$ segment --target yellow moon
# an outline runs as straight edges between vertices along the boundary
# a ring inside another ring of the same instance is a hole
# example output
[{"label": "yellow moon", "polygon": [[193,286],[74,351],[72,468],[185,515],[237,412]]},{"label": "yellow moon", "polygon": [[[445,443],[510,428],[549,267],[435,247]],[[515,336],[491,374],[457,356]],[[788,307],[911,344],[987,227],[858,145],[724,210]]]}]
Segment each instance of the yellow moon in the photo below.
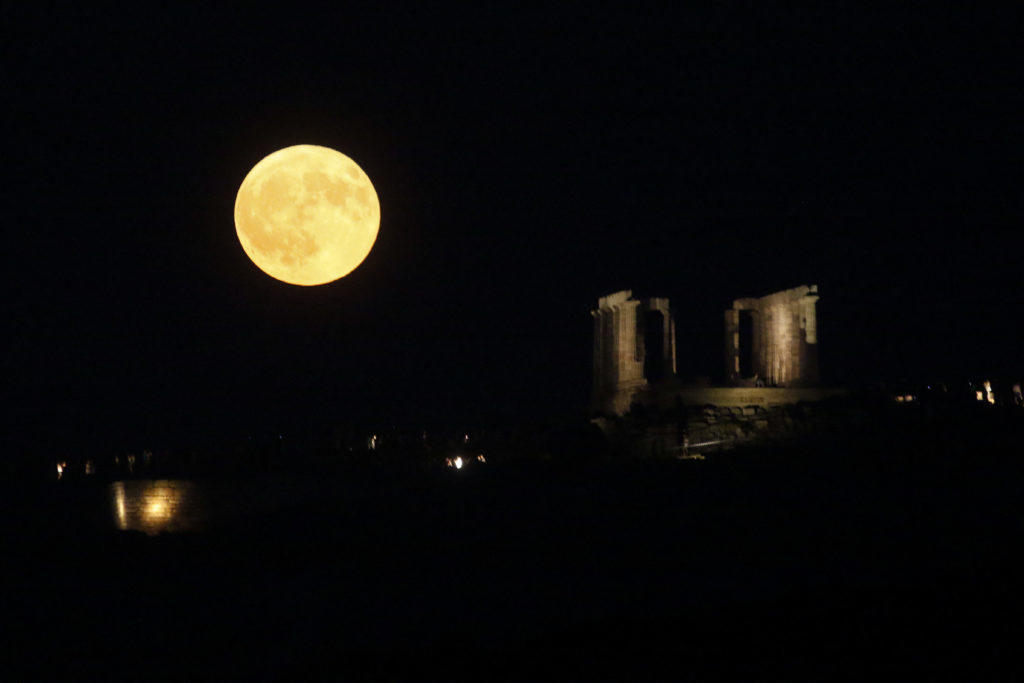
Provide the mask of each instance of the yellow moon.
[{"label": "yellow moon", "polygon": [[359,266],[369,253],[377,237],[380,221],[380,207],[378,197],[368,176],[352,159],[333,149],[312,145],[296,145],[276,151],[259,161],[246,176],[237,193],[234,209],[236,232],[245,252],[257,267],[270,276],[290,284],[309,286],[323,284],[343,277]]}]

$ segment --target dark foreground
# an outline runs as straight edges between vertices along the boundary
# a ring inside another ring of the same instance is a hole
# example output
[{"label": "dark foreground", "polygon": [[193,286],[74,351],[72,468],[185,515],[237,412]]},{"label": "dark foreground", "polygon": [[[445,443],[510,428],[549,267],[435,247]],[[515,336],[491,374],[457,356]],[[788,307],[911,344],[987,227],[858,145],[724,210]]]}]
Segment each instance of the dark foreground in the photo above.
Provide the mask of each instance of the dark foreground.
[{"label": "dark foreground", "polygon": [[1008,678],[1016,672],[1022,625],[1019,548],[1024,530],[1020,429],[1004,423],[991,434],[968,426],[916,425],[903,432],[723,454],[706,460],[583,464],[517,463],[432,475],[368,472],[323,483],[334,491],[328,500],[294,505],[201,533],[153,537],[109,530],[102,488],[83,484],[7,491],[3,605],[6,657],[36,678],[53,669],[70,678],[248,678],[371,675],[405,678],[619,679],[735,677],[752,678]]}]

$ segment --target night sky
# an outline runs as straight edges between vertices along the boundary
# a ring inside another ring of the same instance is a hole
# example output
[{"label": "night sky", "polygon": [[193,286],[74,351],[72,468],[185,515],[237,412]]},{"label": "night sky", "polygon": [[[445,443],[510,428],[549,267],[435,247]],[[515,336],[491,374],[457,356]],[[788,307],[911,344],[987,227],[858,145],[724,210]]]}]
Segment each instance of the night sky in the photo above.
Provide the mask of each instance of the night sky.
[{"label": "night sky", "polygon": [[[915,9],[867,11],[852,2],[796,11],[724,2],[685,14],[673,9],[597,12],[596,5],[559,3],[538,12],[439,8],[312,11],[286,3],[266,15],[246,8],[119,8],[117,12],[4,10],[4,107],[15,121],[5,129],[6,351],[3,372],[20,441],[131,446],[361,420],[469,422],[575,410],[586,404],[590,385],[591,310],[600,296],[619,289],[670,297],[676,313],[681,375],[714,377],[721,365],[722,312],[734,299],[817,282],[823,375],[832,382],[1022,373],[1022,88],[1019,26],[1012,17]],[[259,272],[240,248],[231,219],[236,190],[250,167],[273,150],[302,142],[333,147],[358,161],[381,197],[382,222],[375,248],[358,270],[338,281],[315,289],[285,285]]]}]

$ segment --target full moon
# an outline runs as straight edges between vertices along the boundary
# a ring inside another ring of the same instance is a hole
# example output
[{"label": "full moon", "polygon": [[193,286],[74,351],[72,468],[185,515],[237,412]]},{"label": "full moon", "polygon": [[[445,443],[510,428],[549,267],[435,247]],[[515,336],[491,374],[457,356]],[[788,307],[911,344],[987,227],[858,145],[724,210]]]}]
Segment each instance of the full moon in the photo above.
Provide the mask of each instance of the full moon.
[{"label": "full moon", "polygon": [[377,237],[380,220],[379,200],[369,177],[352,159],[333,149],[312,145],[296,145],[276,151],[259,161],[245,177],[238,191],[234,208],[234,220],[238,237],[245,252],[257,267],[270,276],[290,284],[309,286],[324,284],[341,278],[359,266],[369,253]]}]

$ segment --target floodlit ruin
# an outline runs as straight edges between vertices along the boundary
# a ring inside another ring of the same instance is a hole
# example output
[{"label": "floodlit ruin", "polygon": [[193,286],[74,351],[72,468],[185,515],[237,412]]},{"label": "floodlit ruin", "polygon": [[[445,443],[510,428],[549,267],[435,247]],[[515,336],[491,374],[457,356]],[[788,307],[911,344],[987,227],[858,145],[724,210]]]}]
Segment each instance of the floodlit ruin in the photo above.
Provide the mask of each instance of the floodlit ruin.
[{"label": "floodlit ruin", "polygon": [[666,407],[673,405],[757,406],[766,407],[819,399],[837,392],[819,388],[816,305],[819,298],[817,285],[792,288],[758,298],[737,299],[725,314],[725,348],[726,370],[723,383],[718,386],[683,384],[676,377],[676,328],[668,298],[634,298],[631,290],[619,291],[600,298],[593,311],[593,406],[599,412],[622,415],[635,405]]},{"label": "floodlit ruin", "polygon": [[819,381],[816,308],[819,297],[816,284],[793,288],[758,298],[735,299],[732,309],[725,311],[725,358],[727,383],[734,386],[770,386],[781,387],[814,385]]},{"label": "floodlit ruin", "polygon": [[676,370],[676,345],[675,326],[667,298],[634,299],[631,290],[624,290],[599,298],[597,309],[590,312],[593,318],[593,394],[596,407],[607,412],[621,413],[628,409],[635,396],[653,384],[674,378]]}]

